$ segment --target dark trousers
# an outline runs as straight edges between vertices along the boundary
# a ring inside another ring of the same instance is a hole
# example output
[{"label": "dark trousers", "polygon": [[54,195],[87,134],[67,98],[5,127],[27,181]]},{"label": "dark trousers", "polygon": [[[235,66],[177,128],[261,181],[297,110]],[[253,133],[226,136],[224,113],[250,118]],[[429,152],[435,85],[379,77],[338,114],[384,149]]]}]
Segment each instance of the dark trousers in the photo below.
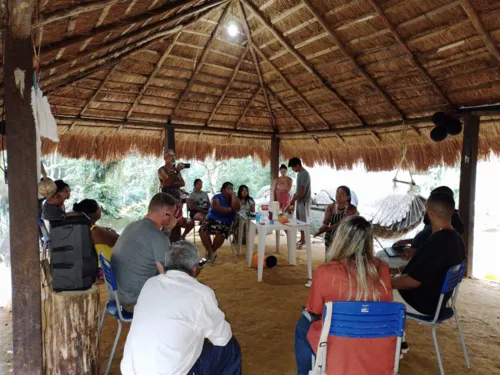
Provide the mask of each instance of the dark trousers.
[{"label": "dark trousers", "polygon": [[209,340],[205,340],[201,355],[189,372],[188,375],[241,375],[241,354],[240,347],[236,339],[233,336],[226,346],[214,346]]},{"label": "dark trousers", "polygon": [[314,352],[312,348],[307,339],[307,334],[311,324],[305,316],[301,316],[297,323],[295,331],[295,352],[297,368],[297,375],[308,375],[309,371],[312,370],[312,355],[314,355]]}]

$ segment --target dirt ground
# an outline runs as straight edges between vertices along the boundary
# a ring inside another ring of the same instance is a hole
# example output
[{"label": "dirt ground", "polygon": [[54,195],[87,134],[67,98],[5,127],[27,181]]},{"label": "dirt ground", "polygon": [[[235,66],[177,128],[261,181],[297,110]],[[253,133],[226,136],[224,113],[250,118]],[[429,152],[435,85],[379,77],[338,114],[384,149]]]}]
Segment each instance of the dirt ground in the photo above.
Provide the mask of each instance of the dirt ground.
[{"label": "dirt ground", "polygon": [[[244,375],[292,375],[296,373],[293,345],[295,323],[300,316],[300,308],[307,299],[308,289],[304,287],[307,275],[304,251],[298,251],[297,267],[286,265],[286,246],[282,245],[277,268],[264,270],[264,281],[258,284],[255,270],[246,266],[244,253],[234,261],[229,246],[223,247],[215,265],[206,267],[199,279],[214,289],[222,309],[225,313],[242,348]],[[467,372],[456,330],[452,321],[438,327],[438,338],[446,374],[500,374],[500,284],[476,280],[466,280],[462,285],[458,303],[461,321],[472,366]],[[406,325],[407,340],[411,350],[400,363],[400,373],[404,375],[419,374],[440,374],[432,343],[430,328],[409,320]],[[0,308],[0,374],[9,374],[12,355],[7,353],[11,346],[11,314]],[[117,328],[116,322],[107,317],[102,333],[100,347],[101,373],[104,372]],[[110,373],[120,374],[119,366],[123,351],[123,347],[129,327],[125,324]],[[323,258],[322,246],[313,245],[313,266],[320,264]],[[102,287],[101,300],[104,305],[106,293]],[[268,236],[269,251],[273,248],[271,241],[273,236]]]}]

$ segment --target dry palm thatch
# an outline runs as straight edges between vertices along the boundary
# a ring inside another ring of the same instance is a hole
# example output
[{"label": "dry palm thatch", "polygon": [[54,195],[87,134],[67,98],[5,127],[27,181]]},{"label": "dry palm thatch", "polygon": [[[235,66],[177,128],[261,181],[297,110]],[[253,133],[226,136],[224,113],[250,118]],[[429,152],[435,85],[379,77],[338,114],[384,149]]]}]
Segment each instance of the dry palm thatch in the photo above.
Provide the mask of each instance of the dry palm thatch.
[{"label": "dry palm thatch", "polygon": [[[472,0],[234,0],[124,0],[74,2],[69,0],[46,0],[40,3],[33,32],[35,43],[41,49],[38,57],[41,82],[56,115],[61,141],[58,146],[60,154],[104,160],[119,159],[132,150],[145,154],[161,154],[166,125],[176,129],[179,153],[186,157],[201,157],[214,152],[220,158],[254,155],[264,162],[269,160],[270,138],[274,134],[280,137],[283,157],[300,155],[306,163],[323,162],[339,168],[348,168],[362,159],[369,170],[392,169],[400,159],[400,134],[412,126],[408,144],[408,159],[416,169],[457,162],[460,150],[461,137],[452,137],[441,143],[429,141],[430,115],[440,110],[453,112],[464,106],[488,105],[500,102],[500,2]],[[500,115],[492,113],[482,118],[480,157],[500,152]],[[234,37],[228,34],[228,24],[236,24],[239,31]],[[56,145],[46,142],[44,151],[53,150]]]}]

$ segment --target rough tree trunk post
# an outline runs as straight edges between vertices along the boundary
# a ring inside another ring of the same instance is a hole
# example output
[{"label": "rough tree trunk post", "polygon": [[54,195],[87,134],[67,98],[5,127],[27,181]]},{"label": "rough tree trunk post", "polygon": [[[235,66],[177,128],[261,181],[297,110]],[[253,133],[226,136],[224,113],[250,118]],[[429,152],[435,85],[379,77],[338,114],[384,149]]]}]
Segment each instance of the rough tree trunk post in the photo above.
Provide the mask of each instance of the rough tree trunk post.
[{"label": "rough tree trunk post", "polygon": [[168,126],[167,128],[166,126],[164,145],[164,151],[168,150],[166,149],[171,149],[175,151],[175,131],[174,127],[170,126]]},{"label": "rough tree trunk post", "polygon": [[33,67],[33,48],[31,36],[31,23],[35,0],[8,0],[8,21],[4,36],[4,63],[3,67],[4,91],[4,105],[6,120],[9,196],[10,238],[12,273],[13,335],[14,367],[14,374],[42,374],[43,363],[42,352],[40,259],[39,239],[37,218],[38,214],[37,189],[38,177],[38,169],[36,151],[36,129],[31,104],[31,94]]},{"label": "rough tree trunk post", "polygon": [[57,293],[51,291],[47,300],[46,333],[46,348],[44,352],[45,360],[46,375],[99,375],[98,346],[98,335],[100,294],[98,286],[94,284],[91,289],[84,291],[61,292]]},{"label": "rough tree trunk post", "polygon": [[465,229],[463,237],[467,250],[468,255],[466,277],[472,276],[474,231],[475,201],[476,177],[478,150],[480,117],[473,115],[468,115],[464,117],[463,143],[461,161],[459,204],[459,208],[460,214],[463,220]]},{"label": "rough tree trunk post", "polygon": [[274,181],[279,175],[279,169],[280,147],[280,138],[273,134],[271,141],[270,174],[271,182],[270,180],[271,192],[271,201],[275,200],[274,196],[274,192],[272,190],[272,186]]}]

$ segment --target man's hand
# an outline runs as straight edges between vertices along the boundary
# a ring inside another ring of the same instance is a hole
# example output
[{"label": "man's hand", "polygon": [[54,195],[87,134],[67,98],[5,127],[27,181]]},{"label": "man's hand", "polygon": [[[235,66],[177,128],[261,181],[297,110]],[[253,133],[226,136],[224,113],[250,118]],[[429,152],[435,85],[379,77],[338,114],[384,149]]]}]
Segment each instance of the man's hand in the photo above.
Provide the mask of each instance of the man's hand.
[{"label": "man's hand", "polygon": [[184,164],[182,163],[178,164],[177,164],[175,169],[179,172],[185,168]]},{"label": "man's hand", "polygon": [[409,260],[415,255],[416,249],[414,248],[405,248],[400,254],[400,256],[402,259]]},{"label": "man's hand", "polygon": [[391,268],[389,269],[390,275],[394,275],[392,276],[399,274],[399,269],[397,268]]}]

